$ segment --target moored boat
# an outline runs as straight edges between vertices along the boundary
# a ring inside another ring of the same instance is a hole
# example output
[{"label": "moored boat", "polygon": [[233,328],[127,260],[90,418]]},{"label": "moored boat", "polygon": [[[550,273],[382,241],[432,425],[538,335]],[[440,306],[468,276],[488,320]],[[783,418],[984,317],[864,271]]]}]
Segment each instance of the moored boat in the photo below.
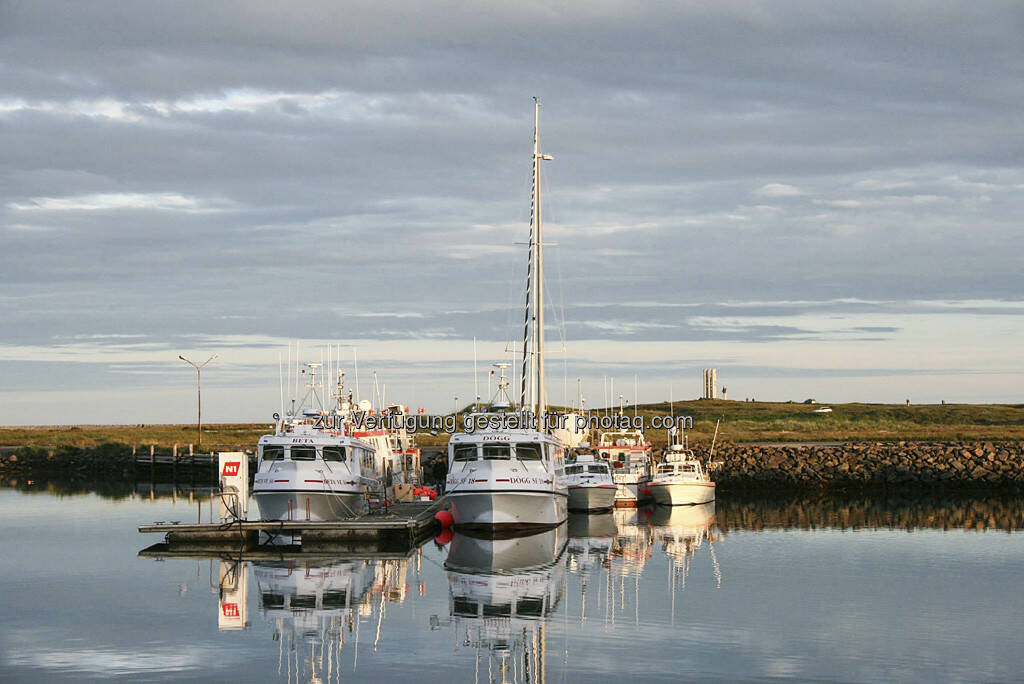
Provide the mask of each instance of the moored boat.
[{"label": "moored boat", "polygon": [[600,434],[597,449],[599,456],[611,466],[613,480],[616,486],[616,491],[614,505],[618,507],[630,507],[642,504],[650,499],[647,484],[650,476],[651,446],[640,430],[621,430],[613,432],[604,432]]},{"label": "moored boat", "polygon": [[388,498],[392,481],[406,481],[406,458],[394,453],[387,430],[382,428],[366,429],[360,427],[362,416],[356,421],[356,415],[373,412],[368,401],[358,407],[344,388],[343,374],[339,369],[333,395],[333,408],[327,409],[319,379],[321,364],[309,363],[300,372],[308,381],[306,394],[298,403],[301,408],[284,417],[278,416],[274,434],[263,435],[258,442],[258,462],[252,489],[262,520],[333,521],[357,516],[366,512],[368,497]]},{"label": "moored boat", "polygon": [[564,467],[568,492],[568,507],[570,511],[585,511],[610,509],[615,503],[616,488],[608,464],[588,453],[579,453],[575,460]]},{"label": "moored boat", "polygon": [[[550,433],[546,408],[544,361],[544,312],[540,164],[551,157],[539,153],[539,102],[535,101],[535,119],[533,149],[533,178],[526,307],[519,412],[471,414],[464,425],[466,432],[454,434],[449,442],[446,493],[456,529],[476,528],[483,533],[542,529],[558,525],[566,521],[568,492],[564,474],[565,444]],[[505,381],[502,375],[498,395],[505,396]]]},{"label": "moored boat", "polygon": [[[449,442],[449,461],[446,490],[456,528],[500,528],[523,531],[557,526],[567,519],[568,491],[563,474],[564,448],[558,440],[541,432],[532,430],[503,430],[491,432],[455,434]],[[498,414],[503,418],[509,414]]]},{"label": "moored boat", "polygon": [[697,505],[715,501],[715,484],[712,480],[708,471],[692,451],[679,445],[673,445],[664,457],[664,462],[658,465],[648,485],[652,497],[656,503],[663,505]]},{"label": "moored boat", "polygon": [[313,429],[312,421],[293,424],[274,434],[261,437],[258,446],[259,461],[253,484],[253,494],[263,520],[326,521],[355,517],[365,511],[364,483],[377,481],[375,477],[367,477],[367,465],[373,466],[374,452],[371,444],[342,433],[328,433]]}]

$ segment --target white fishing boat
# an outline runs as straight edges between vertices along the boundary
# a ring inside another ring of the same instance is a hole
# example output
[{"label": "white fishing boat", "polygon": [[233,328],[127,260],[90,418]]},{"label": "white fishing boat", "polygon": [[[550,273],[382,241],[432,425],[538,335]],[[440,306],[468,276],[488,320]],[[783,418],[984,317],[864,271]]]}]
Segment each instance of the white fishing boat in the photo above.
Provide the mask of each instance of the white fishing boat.
[{"label": "white fishing boat", "polygon": [[614,506],[616,487],[608,464],[589,453],[579,453],[574,461],[565,466],[565,473],[568,490],[568,507],[570,511],[585,511],[609,509]]},{"label": "white fishing boat", "polygon": [[395,474],[394,481],[409,484],[421,484],[422,480],[421,450],[416,444],[414,435],[410,433],[406,426],[407,421],[415,419],[410,417],[408,407],[401,404],[392,404],[385,409],[384,414],[389,419],[387,427],[387,433],[396,467],[392,470]]},{"label": "white fishing boat", "polygon": [[370,411],[369,402],[359,409],[344,390],[343,375],[339,370],[333,410],[326,410],[321,384],[318,380],[321,364],[309,363],[300,372],[308,380],[305,396],[296,404],[301,407],[284,417],[278,416],[274,434],[262,436],[258,443],[258,462],[252,489],[262,520],[329,521],[355,517],[365,512],[368,496],[387,497],[388,475],[401,474],[404,460],[394,456],[386,429],[354,430],[353,414],[358,410]]},{"label": "white fishing boat", "polygon": [[[446,490],[454,523],[457,528],[505,528],[509,531],[537,529],[555,526],[567,520],[568,493],[563,472],[564,446],[554,438],[537,430],[502,430],[492,432],[455,434],[450,441]],[[497,414],[505,421],[509,414]]]},{"label": "white fishing boat", "polygon": [[379,474],[373,470],[374,450],[372,444],[341,433],[327,433],[312,428],[312,422],[296,422],[275,434],[261,437],[258,446],[259,462],[253,485],[253,494],[263,520],[322,521],[336,520],[358,516],[365,511],[364,485],[379,486]]},{"label": "white fishing boat", "polygon": [[636,506],[646,502],[651,497],[646,487],[650,476],[651,454],[651,445],[640,430],[620,430],[612,432],[601,432],[596,448],[599,456],[612,467],[613,480],[616,486],[615,506],[622,507]]},{"label": "white fishing boat", "polygon": [[539,102],[535,102],[535,118],[533,156],[533,194],[527,291],[526,319],[524,327],[523,364],[520,408],[527,408],[517,413],[472,414],[468,417],[473,427],[453,436],[449,442],[446,490],[455,527],[491,530],[526,530],[556,526],[566,521],[568,492],[564,473],[565,445],[547,430],[546,411],[544,361],[543,282],[543,250],[540,189],[540,164],[551,157],[539,153]]},{"label": "white fishing boat", "polygon": [[657,504],[668,505],[697,505],[715,501],[715,484],[712,480],[708,471],[692,451],[681,445],[673,445],[665,454],[663,463],[658,465],[648,485],[652,497]]}]

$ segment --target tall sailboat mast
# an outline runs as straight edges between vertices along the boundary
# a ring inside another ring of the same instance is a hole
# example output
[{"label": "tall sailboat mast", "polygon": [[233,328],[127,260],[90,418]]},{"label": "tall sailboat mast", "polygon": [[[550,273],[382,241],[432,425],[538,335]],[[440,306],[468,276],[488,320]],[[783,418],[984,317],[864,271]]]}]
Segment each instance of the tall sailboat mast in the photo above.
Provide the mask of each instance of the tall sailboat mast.
[{"label": "tall sailboat mast", "polygon": [[[531,212],[530,251],[528,267],[527,296],[527,310],[524,323],[524,339],[523,370],[521,390],[521,401],[524,408],[528,405],[531,411],[538,419],[542,419],[546,410],[546,395],[544,365],[544,316],[541,181],[540,162],[553,159],[550,155],[541,154],[539,150],[539,99],[535,97],[535,119],[533,145],[533,184],[531,202]],[[528,382],[526,370],[528,359],[530,363],[530,372]],[[530,385],[527,394],[527,381]]]},{"label": "tall sailboat mast", "polygon": [[[541,177],[540,168],[542,160],[552,158],[539,154],[539,100],[535,99],[534,164],[534,176],[536,180],[536,200],[535,207],[537,267],[536,272],[537,284],[536,288],[537,304],[536,338],[537,342],[536,354],[537,364],[537,416],[543,421],[546,408],[546,400],[544,362],[544,332],[543,257],[541,183]],[[546,429],[543,424],[541,430]]]}]

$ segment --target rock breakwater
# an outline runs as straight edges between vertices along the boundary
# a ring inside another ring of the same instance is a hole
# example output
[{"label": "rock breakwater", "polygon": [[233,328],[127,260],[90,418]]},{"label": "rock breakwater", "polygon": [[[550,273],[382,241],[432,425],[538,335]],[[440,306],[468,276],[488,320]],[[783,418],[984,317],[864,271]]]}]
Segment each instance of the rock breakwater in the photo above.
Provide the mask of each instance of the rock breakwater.
[{"label": "rock breakwater", "polygon": [[715,451],[714,461],[721,463],[713,476],[722,485],[768,483],[811,484],[922,483],[963,483],[1024,485],[1024,444],[1016,442],[954,442],[948,443],[899,442],[891,443],[724,445]]}]

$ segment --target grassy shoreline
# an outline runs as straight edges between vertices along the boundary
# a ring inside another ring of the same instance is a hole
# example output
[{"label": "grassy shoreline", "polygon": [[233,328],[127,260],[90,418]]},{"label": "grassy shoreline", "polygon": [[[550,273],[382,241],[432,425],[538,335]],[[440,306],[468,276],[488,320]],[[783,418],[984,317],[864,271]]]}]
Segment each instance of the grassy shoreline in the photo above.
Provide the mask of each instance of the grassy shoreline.
[{"label": "grassy shoreline", "polygon": [[[813,413],[823,405],[788,403],[712,400],[677,402],[671,407],[675,416],[692,416],[694,429],[686,431],[692,441],[699,443],[712,440],[716,421],[721,418],[719,440],[724,443],[777,442],[1024,441],[1024,404],[955,404],[933,405],[863,404],[829,404],[833,413]],[[192,443],[198,452],[196,425],[156,425],[88,425],[0,426],[0,447],[59,447],[66,446],[87,447],[113,442],[139,446],[178,447],[186,450]],[[259,437],[269,431],[269,423],[204,424],[202,452],[255,444]],[[636,415],[648,426],[654,416],[668,416],[670,406],[666,403],[636,406]],[[449,435],[420,433],[416,438],[422,446],[438,446],[446,443]],[[665,444],[665,430],[650,430],[646,435],[656,445]],[[623,411],[629,418],[635,414],[632,406]]]}]

